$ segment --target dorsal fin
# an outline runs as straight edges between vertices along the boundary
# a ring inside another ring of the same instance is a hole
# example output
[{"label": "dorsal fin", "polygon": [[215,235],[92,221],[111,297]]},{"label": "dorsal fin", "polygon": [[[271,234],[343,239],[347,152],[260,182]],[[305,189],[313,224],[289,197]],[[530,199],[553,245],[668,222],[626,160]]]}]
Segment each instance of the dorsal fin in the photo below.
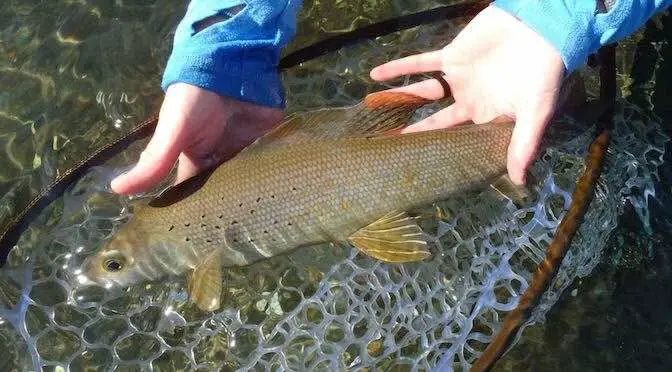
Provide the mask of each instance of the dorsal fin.
[{"label": "dorsal fin", "polygon": [[350,107],[323,109],[311,112],[294,114],[290,116],[273,130],[253,143],[241,152],[238,156],[246,156],[258,150],[279,147],[289,143],[295,143],[308,140],[338,138],[380,134],[397,129],[407,125],[414,111],[418,108],[432,101],[407,93],[383,91],[370,94],[360,103]]},{"label": "dorsal fin", "polygon": [[371,110],[386,110],[398,108],[403,108],[415,110],[419,107],[432,102],[424,98],[407,93],[386,91],[381,91],[379,92],[371,93],[364,98],[364,105]]},{"label": "dorsal fin", "polygon": [[[400,128],[407,124],[414,110],[431,101],[409,94],[384,91],[370,94],[360,103],[351,107],[327,109],[293,115],[273,130],[243,150],[237,157],[244,156],[252,153],[258,149],[276,148],[289,143],[294,143],[316,139],[339,138],[353,136],[380,134]],[[216,168],[202,172],[178,184],[166,189],[148,204],[152,207],[165,207],[173,204],[187,197],[202,187]]]}]

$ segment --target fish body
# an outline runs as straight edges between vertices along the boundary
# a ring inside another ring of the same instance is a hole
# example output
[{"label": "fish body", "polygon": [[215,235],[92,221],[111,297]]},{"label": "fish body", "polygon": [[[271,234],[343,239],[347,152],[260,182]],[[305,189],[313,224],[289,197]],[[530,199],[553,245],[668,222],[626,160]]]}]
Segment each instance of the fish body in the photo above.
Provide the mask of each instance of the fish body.
[{"label": "fish body", "polygon": [[308,142],[233,160],[218,168],[201,188],[189,197],[163,208],[145,207],[135,217],[139,220],[152,221],[152,227],[193,249],[194,259],[214,251],[220,253],[222,266],[242,266],[289,251],[297,247],[328,241],[345,241],[358,230],[392,211],[403,211],[438,200],[487,182],[505,171],[505,156],[512,125],[477,125],[456,129],[404,135]]},{"label": "fish body", "polygon": [[[206,263],[208,273],[217,277],[221,267],[242,266],[304,246],[331,241],[349,241],[366,253],[386,261],[401,262],[422,259],[429,255],[419,229],[405,211],[484,185],[505,173],[507,148],[513,129],[513,123],[466,125],[450,129],[391,136],[383,135],[306,140],[293,144],[264,148],[243,153],[215,169],[199,188],[180,200],[159,207],[143,206],[88,265],[88,275],[99,281],[106,279],[123,286],[168,275],[196,272]],[[110,257],[123,259],[124,270],[109,270]]]}]

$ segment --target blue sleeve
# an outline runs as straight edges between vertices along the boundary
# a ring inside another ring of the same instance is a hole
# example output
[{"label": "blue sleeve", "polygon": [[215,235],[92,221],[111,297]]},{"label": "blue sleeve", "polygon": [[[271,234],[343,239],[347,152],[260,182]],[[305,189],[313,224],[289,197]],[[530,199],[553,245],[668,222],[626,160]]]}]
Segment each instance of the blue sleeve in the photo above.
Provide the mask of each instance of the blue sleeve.
[{"label": "blue sleeve", "polygon": [[172,52],[163,75],[162,87],[165,91],[172,84],[178,82],[188,83],[223,95],[244,101],[274,107],[284,107],[284,92],[277,67],[281,50],[295,35],[297,14],[302,4],[302,0],[257,0],[253,1],[233,0],[192,0],[183,19],[176,30]]},{"label": "blue sleeve", "polygon": [[612,0],[607,12],[597,13],[597,1],[581,0],[496,0],[495,5],[515,16],[537,32],[548,41],[559,51],[568,72],[576,70],[584,64],[588,56],[596,51],[602,46],[623,39],[636,31],[651,17],[657,12],[663,10],[671,4],[672,0]]}]

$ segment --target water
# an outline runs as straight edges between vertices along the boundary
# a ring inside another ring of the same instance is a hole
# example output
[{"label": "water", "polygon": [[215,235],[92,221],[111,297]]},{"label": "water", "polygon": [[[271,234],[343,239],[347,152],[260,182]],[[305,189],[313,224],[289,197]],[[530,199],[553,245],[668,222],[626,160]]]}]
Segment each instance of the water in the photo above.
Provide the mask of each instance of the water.
[{"label": "water", "polygon": [[[672,271],[672,236],[670,232],[670,190],[672,170],[669,163],[670,149],[668,144],[663,158],[667,160],[659,169],[659,178],[655,183],[655,194],[650,199],[648,225],[643,223],[635,208],[627,207],[607,245],[607,254],[589,278],[575,283],[564,293],[563,298],[549,313],[547,323],[527,330],[523,341],[506,358],[502,367],[513,370],[611,370],[656,371],[669,370],[672,363],[670,342],[672,326],[668,313],[672,305],[672,299],[668,285]],[[644,31],[621,43],[619,68],[623,94],[632,103],[644,111],[658,115],[664,133],[669,135],[672,122],[672,99],[666,89],[672,79],[672,17],[668,12],[647,24]]]},{"label": "water", "polygon": [[[187,302],[182,280],[137,286],[120,293],[77,287],[72,278],[78,264],[118,227],[127,200],[110,195],[106,185],[114,173],[136,159],[141,143],[88,174],[31,225],[0,274],[0,336],[6,348],[3,369],[112,368],[120,370],[218,368],[335,369],[365,367],[419,369],[449,365],[459,370],[472,361],[483,335],[490,334],[528,280],[562,214],[580,167],[588,136],[579,136],[573,143],[551,149],[534,168],[538,178],[536,203],[518,208],[488,193],[475,193],[436,205],[440,212],[425,227],[444,253],[427,263],[401,266],[379,264],[347,247],[315,247],[245,268],[226,271],[223,311],[206,315]],[[670,327],[665,304],[669,304],[669,218],[664,210],[669,203],[670,168],[659,167],[672,111],[663,83],[670,80],[670,16],[657,20],[667,28],[651,27],[619,48],[619,82],[626,100],[618,103],[615,162],[605,174],[606,198],[597,201],[553,288],[534,315],[537,324],[527,329],[520,342],[500,365],[500,369],[548,370],[561,363],[562,369],[616,369],[625,364],[636,369],[667,369]],[[116,2],[4,2],[0,7],[0,172],[0,218],[37,188],[93,148],[115,138],[158,106],[160,72],[170,50],[171,34],[185,7],[184,1],[134,1]],[[382,88],[367,79],[370,67],[401,55],[439,48],[465,21],[456,21],[369,41],[285,72],[289,111],[352,104],[369,92]],[[433,2],[306,2],[293,50],[327,36],[397,14],[425,9]],[[589,90],[594,93],[594,74],[586,72]],[[339,11],[344,17],[326,17]],[[633,63],[634,52],[643,55]]]}]

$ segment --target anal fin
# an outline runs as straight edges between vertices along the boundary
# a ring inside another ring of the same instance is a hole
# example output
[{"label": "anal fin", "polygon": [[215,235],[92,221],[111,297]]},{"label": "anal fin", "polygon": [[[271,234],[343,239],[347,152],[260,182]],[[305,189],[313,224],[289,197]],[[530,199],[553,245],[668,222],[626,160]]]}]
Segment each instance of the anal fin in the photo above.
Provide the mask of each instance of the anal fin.
[{"label": "anal fin", "polygon": [[219,253],[215,252],[211,254],[187,276],[187,284],[190,298],[202,311],[214,311],[219,309],[222,290],[222,277]]},{"label": "anal fin", "polygon": [[502,196],[506,198],[519,205],[525,204],[531,197],[529,190],[524,186],[519,186],[513,183],[508,174],[504,174],[490,184],[491,188],[498,192]]},{"label": "anal fin", "polygon": [[423,237],[423,233],[413,217],[410,217],[405,211],[394,211],[386,215],[369,225],[362,228],[350,236],[348,239],[354,246],[362,252],[372,257],[386,262],[399,263],[417,261],[423,260],[431,255],[428,249],[428,243]]}]

